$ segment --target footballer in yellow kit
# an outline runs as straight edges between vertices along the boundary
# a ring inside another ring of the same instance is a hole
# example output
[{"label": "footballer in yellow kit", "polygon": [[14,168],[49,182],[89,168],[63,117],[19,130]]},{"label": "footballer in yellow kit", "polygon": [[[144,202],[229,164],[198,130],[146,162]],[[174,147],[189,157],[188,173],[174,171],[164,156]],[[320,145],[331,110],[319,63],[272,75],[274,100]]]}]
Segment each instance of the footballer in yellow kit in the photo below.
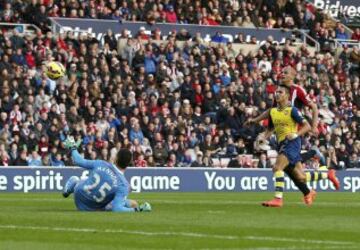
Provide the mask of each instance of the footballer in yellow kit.
[{"label": "footballer in yellow kit", "polygon": [[301,161],[301,154],[300,156],[301,148],[301,139],[297,135],[297,128],[298,124],[302,124],[304,120],[297,108],[288,106],[284,108],[270,108],[270,121],[269,128],[274,130],[277,138],[278,144],[278,150],[279,154],[284,154],[287,158],[292,167],[298,162]]},{"label": "footballer in yellow kit", "polygon": [[[265,133],[264,139],[267,139],[272,133],[274,131],[276,135],[278,143],[278,155],[273,169],[275,180],[275,198],[271,200],[262,203],[263,206],[274,207],[283,207],[284,177],[284,169],[288,166],[292,168],[292,173],[296,181],[297,181],[306,185],[306,181],[318,181],[322,179],[328,179],[334,183],[335,187],[339,187],[339,183],[333,170],[328,173],[304,173],[301,161],[301,136],[308,132],[311,128],[308,122],[304,119],[299,111],[295,107],[289,106],[289,102],[290,88],[285,85],[281,85],[277,88],[275,98],[276,96],[277,107],[268,110],[262,115],[256,118],[247,120],[247,124],[258,122],[265,118],[270,118],[269,127]],[[311,205],[316,195],[316,191],[312,190],[303,198],[306,205]]]}]

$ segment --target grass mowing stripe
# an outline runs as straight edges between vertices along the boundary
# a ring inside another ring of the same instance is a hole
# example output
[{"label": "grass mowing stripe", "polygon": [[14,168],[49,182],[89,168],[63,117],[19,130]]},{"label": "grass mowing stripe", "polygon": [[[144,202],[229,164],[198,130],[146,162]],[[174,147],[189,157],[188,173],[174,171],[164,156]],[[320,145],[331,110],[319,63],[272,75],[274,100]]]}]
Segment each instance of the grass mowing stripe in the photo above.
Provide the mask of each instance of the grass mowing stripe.
[{"label": "grass mowing stripe", "polygon": [[[153,199],[149,199],[149,202],[153,203],[172,204],[182,204],[186,205],[190,204],[207,205],[211,205],[218,204],[218,201],[210,200],[188,200],[184,201],[184,200],[180,201],[172,200]],[[315,201],[314,206],[340,207],[344,206],[345,207],[360,207],[360,202],[343,203],[335,202],[319,201]],[[73,201],[72,198],[65,199],[61,197],[59,199],[45,198],[23,198],[19,201],[24,202],[58,202]],[[252,200],[248,201],[241,200],[243,201],[221,201],[221,204],[228,205],[252,205],[261,204],[261,200],[257,201]],[[285,205],[288,204],[299,205],[304,205],[304,202],[285,201]],[[15,198],[8,198],[0,197],[0,202],[5,201],[3,202],[18,200]]]},{"label": "grass mowing stripe", "polygon": [[342,245],[351,245],[355,244],[354,242],[340,241],[331,241],[315,240],[296,238],[297,239],[291,238],[267,237],[255,236],[246,236],[242,237],[229,235],[219,235],[199,233],[187,232],[150,232],[134,230],[127,230],[119,229],[115,230],[111,229],[105,229],[105,230],[89,228],[77,228],[55,227],[27,226],[10,225],[0,225],[0,228],[5,229],[22,230],[33,230],[56,231],[76,232],[91,233],[109,233],[114,234],[121,233],[130,234],[134,234],[146,236],[178,236],[200,238],[212,238],[226,240],[237,240],[241,239],[259,241],[270,241],[293,242],[299,242],[311,244],[321,244]]}]

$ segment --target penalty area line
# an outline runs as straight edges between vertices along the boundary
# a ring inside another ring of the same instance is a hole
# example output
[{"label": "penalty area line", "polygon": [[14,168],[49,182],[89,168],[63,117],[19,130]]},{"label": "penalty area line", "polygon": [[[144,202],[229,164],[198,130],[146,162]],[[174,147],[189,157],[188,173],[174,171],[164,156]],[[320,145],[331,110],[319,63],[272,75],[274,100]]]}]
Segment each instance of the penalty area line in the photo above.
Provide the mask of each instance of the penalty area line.
[{"label": "penalty area line", "polygon": [[83,228],[61,227],[34,226],[18,225],[10,225],[0,225],[0,229],[19,230],[29,230],[40,231],[69,232],[92,233],[123,234],[129,234],[147,236],[178,236],[194,238],[210,238],[226,240],[240,240],[263,241],[269,241],[292,242],[298,242],[321,245],[339,245],[343,246],[345,245],[350,246],[347,248],[351,248],[351,245],[355,245],[357,242],[341,241],[334,241],[316,240],[297,238],[273,237],[251,236],[220,235],[190,232],[151,232],[135,230],[113,229],[105,229]]}]

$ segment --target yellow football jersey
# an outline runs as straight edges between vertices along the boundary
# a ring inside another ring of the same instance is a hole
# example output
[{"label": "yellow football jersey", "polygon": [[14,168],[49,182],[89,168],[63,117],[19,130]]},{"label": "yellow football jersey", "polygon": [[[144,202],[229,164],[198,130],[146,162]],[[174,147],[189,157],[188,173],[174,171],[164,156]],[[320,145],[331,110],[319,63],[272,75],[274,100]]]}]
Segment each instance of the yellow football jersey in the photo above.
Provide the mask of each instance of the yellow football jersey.
[{"label": "yellow football jersey", "polygon": [[297,124],[302,123],[303,119],[303,118],[299,111],[294,107],[287,107],[281,110],[277,108],[271,108],[270,113],[270,127],[274,128],[275,132],[278,142],[285,140],[287,135],[292,134],[297,132]]}]

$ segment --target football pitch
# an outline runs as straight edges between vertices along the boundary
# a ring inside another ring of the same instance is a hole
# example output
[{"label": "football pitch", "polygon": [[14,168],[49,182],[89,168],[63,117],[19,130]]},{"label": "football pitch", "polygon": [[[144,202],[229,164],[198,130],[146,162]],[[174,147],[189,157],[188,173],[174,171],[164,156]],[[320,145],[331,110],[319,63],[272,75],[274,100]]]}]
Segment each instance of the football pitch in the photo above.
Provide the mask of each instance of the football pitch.
[{"label": "football pitch", "polygon": [[131,194],[130,198],[150,202],[154,212],[146,213],[121,214],[101,212],[76,212],[72,198],[65,199],[59,194],[14,194],[6,193],[0,195],[0,250],[29,249],[40,250],[75,249],[230,249],[360,249],[360,195],[355,193],[318,193],[317,199],[312,207],[306,207],[302,202],[300,193],[285,193],[285,206],[281,208],[268,208],[260,206],[261,201],[272,198],[272,193],[151,193]]}]

